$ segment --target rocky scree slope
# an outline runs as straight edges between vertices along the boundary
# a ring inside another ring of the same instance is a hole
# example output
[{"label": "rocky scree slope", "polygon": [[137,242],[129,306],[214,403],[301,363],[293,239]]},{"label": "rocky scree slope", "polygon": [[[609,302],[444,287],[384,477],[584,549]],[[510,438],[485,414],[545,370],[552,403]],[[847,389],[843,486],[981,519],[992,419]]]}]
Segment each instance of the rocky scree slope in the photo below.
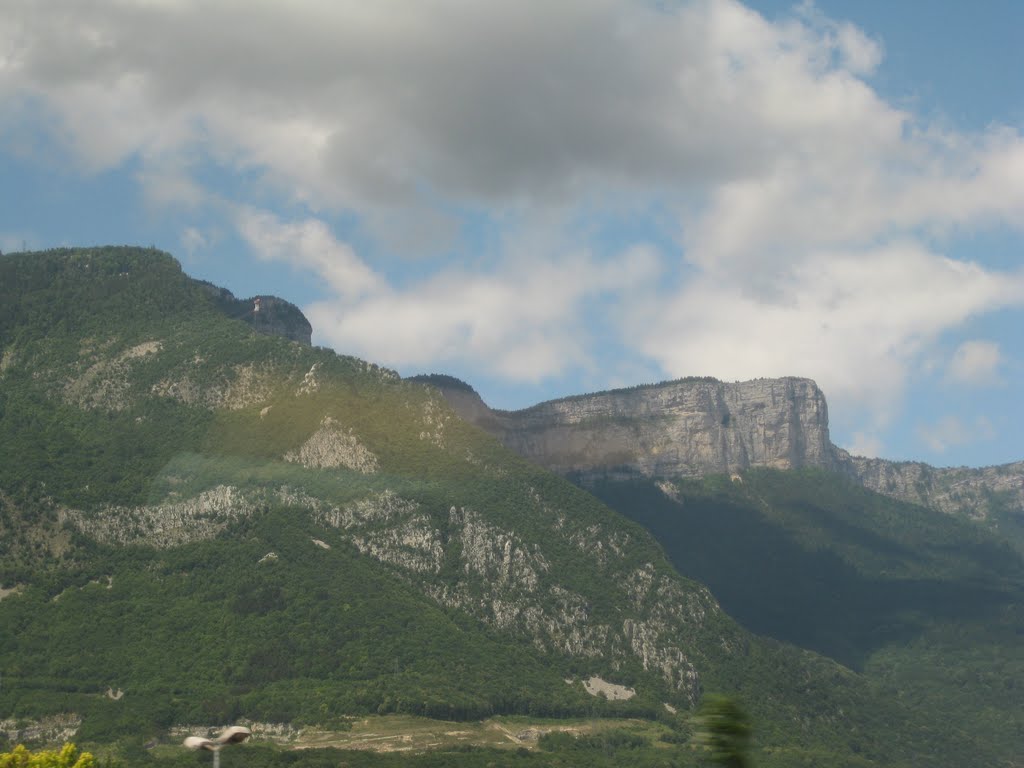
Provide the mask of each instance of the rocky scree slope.
[{"label": "rocky scree slope", "polygon": [[438,387],[453,409],[465,420],[488,431],[510,449],[551,470],[583,483],[608,479],[696,477],[718,473],[738,473],[749,468],[793,469],[810,466],[843,473],[871,490],[902,500],[979,520],[1024,515],[1024,462],[984,468],[936,468],[919,462],[897,462],[853,456],[830,443],[826,397],[812,380],[799,378],[766,379],[729,383],[707,378],[692,378],[553,400],[514,412],[491,410],[470,386],[449,376],[431,375],[412,378]]}]

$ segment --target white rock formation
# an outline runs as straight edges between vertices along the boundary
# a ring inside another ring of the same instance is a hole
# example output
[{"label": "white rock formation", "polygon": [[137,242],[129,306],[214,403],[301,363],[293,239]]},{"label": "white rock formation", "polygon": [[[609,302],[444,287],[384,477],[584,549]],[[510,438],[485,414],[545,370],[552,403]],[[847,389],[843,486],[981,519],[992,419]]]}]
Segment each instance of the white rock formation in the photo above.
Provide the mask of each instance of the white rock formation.
[{"label": "white rock formation", "polygon": [[92,512],[86,512],[67,508],[59,510],[59,520],[71,524],[81,532],[98,541],[111,544],[127,544],[144,543],[157,548],[164,548],[198,540],[212,538],[232,521],[251,515],[256,509],[256,501],[234,487],[221,485],[188,499],[153,505],[129,507],[111,505]]},{"label": "white rock formation", "polygon": [[323,419],[319,427],[298,450],[286,453],[283,458],[288,462],[297,463],[307,468],[325,469],[343,467],[367,474],[372,474],[380,468],[377,457],[362,444],[350,428],[346,430],[338,421],[328,416]]},{"label": "white rock formation", "polygon": [[611,701],[632,699],[637,693],[634,689],[621,685],[611,683],[597,676],[593,676],[583,682],[586,692],[593,696],[601,696]]}]

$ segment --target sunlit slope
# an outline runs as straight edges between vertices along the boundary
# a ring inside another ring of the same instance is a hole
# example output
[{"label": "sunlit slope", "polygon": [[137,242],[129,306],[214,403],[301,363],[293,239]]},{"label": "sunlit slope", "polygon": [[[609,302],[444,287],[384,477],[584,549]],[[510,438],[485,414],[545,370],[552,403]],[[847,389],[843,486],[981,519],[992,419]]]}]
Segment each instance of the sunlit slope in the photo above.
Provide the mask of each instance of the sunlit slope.
[{"label": "sunlit slope", "polygon": [[[228,315],[216,289],[189,279],[168,255],[136,249],[89,249],[0,257],[0,585],[11,591],[0,603],[0,717],[72,712],[82,716],[81,736],[98,740],[162,732],[173,723],[226,721],[237,717],[322,723],[353,713],[400,712],[469,719],[502,712],[559,715],[597,713],[670,718],[665,703],[685,714],[708,691],[733,692],[745,698],[757,721],[766,763],[790,764],[802,755],[834,764],[912,764],[920,754],[941,765],[980,749],[969,737],[913,713],[852,671],[830,660],[751,635],[727,616],[704,586],[679,577],[648,533],[571,484],[511,455],[490,437],[457,419],[436,391],[359,360],[253,332],[249,324]],[[587,695],[581,682],[593,675],[636,690],[631,701],[609,702]]]}]

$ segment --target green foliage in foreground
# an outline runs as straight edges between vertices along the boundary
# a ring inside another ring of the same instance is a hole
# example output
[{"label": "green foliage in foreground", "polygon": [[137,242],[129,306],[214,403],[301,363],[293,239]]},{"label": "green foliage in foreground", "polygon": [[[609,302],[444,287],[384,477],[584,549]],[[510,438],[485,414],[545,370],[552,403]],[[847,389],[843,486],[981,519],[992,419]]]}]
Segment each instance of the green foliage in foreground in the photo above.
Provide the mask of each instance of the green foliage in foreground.
[{"label": "green foliage in foreground", "polygon": [[96,764],[95,758],[88,752],[80,752],[74,744],[67,743],[59,751],[43,750],[33,752],[27,749],[22,745],[17,745],[10,753],[0,753],[0,768],[94,768]]},{"label": "green foliage in foreground", "polygon": [[752,726],[748,715],[737,701],[728,697],[714,695],[706,698],[702,704],[695,719],[697,732],[695,741],[709,751],[712,761],[725,768],[747,768],[750,764],[750,753]]}]

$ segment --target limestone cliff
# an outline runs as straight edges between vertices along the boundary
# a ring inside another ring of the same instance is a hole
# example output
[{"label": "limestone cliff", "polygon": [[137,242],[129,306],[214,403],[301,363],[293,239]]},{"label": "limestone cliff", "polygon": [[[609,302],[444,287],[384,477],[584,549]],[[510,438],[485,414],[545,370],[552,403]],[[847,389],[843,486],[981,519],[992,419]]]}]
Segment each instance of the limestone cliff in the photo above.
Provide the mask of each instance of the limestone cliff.
[{"label": "limestone cliff", "polygon": [[755,465],[785,469],[806,466],[833,466],[833,450],[829,441],[827,407],[823,394],[813,381],[795,378],[726,383],[711,379],[686,379],[655,385],[555,400],[514,412],[491,411],[471,389],[442,386],[442,393],[461,417],[496,435],[506,446],[556,472],[581,476],[687,476],[738,471]]},{"label": "limestone cliff", "polygon": [[797,378],[768,379],[731,383],[695,378],[548,401],[518,412],[492,411],[469,385],[447,376],[417,377],[423,382],[437,386],[459,416],[493,434],[510,449],[558,473],[570,475],[584,483],[596,478],[672,477],[739,472],[750,467],[791,468],[816,467],[845,473],[873,491],[950,513],[985,519],[1000,511],[1024,513],[1024,462],[984,468],[936,468],[919,462],[897,462],[853,456],[830,443],[826,397],[812,380]]},{"label": "limestone cliff", "polygon": [[854,477],[870,490],[953,514],[963,514],[976,519],[986,519],[1001,511],[1024,514],[1024,462],[979,468],[958,467],[938,468],[919,462],[900,462],[851,456],[841,449],[835,449],[838,468]]}]

